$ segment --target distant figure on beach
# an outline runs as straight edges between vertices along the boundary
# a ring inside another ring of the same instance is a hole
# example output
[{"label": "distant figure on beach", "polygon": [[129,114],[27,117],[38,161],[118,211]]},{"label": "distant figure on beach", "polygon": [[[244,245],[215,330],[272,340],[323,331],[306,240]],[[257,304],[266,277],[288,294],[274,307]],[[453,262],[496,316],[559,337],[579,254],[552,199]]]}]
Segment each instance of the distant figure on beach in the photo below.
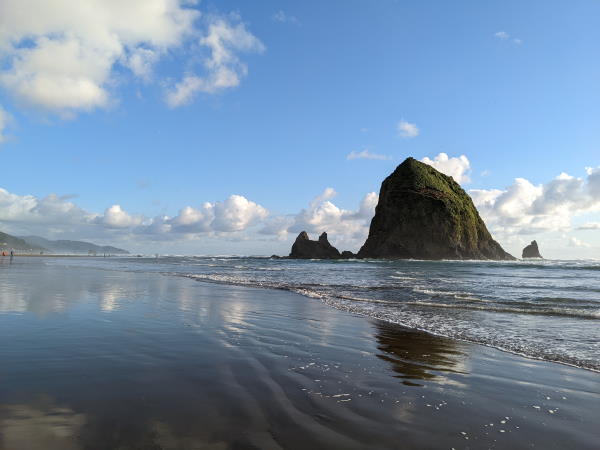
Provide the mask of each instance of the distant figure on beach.
[{"label": "distant figure on beach", "polygon": [[12,249],[10,252],[10,256],[11,258],[14,257],[14,252]]}]

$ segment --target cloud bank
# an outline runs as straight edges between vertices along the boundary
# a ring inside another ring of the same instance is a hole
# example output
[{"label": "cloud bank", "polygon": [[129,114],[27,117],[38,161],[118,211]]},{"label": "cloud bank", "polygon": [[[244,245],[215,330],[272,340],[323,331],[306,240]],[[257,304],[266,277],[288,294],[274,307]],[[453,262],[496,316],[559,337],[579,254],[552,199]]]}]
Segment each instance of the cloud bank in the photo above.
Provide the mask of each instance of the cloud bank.
[{"label": "cloud bank", "polygon": [[188,240],[209,236],[215,238],[234,239],[248,239],[266,236],[276,239],[287,239],[289,234],[305,230],[313,232],[329,231],[337,242],[355,247],[364,242],[377,200],[377,194],[369,193],[362,200],[356,210],[346,210],[335,205],[331,200],[337,193],[331,188],[327,188],[324,192],[313,199],[308,207],[293,215],[275,215],[261,205],[240,195],[232,195],[223,201],[205,202],[198,206],[185,206],[174,216],[149,217],[129,212],[117,203],[109,207],[102,213],[89,212],[78,206],[69,199],[52,194],[42,198],[29,195],[18,195],[0,188],[0,230],[19,235],[36,234],[52,238],[92,238],[101,240],[166,241]]},{"label": "cloud bank", "polygon": [[[564,231],[572,229],[572,219],[579,215],[592,212],[600,211],[600,168],[587,168],[587,178],[578,178],[562,173],[552,180],[544,184],[536,185],[524,178],[517,178],[511,185],[504,189],[480,190],[475,189],[470,191],[473,200],[489,227],[496,233],[502,236],[517,234],[525,235],[553,231]],[[588,224],[585,229],[592,228],[594,224]]]}]

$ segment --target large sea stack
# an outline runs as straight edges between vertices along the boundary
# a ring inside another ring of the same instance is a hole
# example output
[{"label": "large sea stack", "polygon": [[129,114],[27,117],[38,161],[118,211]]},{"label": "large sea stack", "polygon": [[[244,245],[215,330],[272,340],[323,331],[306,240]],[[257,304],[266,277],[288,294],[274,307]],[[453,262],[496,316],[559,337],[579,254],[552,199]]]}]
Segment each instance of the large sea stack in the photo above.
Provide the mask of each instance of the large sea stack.
[{"label": "large sea stack", "polygon": [[445,175],[428,165],[408,157],[394,172],[383,181],[375,214],[371,222],[368,238],[358,253],[358,258],[441,259],[470,259],[515,260],[491,236],[468,194],[449,176]]},{"label": "large sea stack", "polygon": [[536,258],[543,259],[539,251],[538,245],[536,241],[535,240],[531,242],[531,244],[525,247],[522,252],[522,257],[523,259],[528,258]]},{"label": "large sea stack", "polygon": [[305,259],[338,259],[342,257],[339,251],[329,243],[326,232],[323,232],[320,236],[317,241],[310,240],[306,231],[302,231],[296,239],[293,245],[289,256],[290,258]]}]

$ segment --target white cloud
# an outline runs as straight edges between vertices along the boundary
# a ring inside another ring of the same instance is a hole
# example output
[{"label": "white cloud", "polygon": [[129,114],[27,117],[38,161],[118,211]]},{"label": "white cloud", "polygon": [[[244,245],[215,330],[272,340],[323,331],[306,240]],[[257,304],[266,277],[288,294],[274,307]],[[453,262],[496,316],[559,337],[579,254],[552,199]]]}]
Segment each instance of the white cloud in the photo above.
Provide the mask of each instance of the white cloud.
[{"label": "white cloud", "polygon": [[167,93],[166,101],[170,107],[177,107],[189,103],[197,92],[204,90],[205,83],[203,79],[195,75],[190,75],[188,74],[179,82],[175,84],[174,88]]},{"label": "white cloud", "polygon": [[122,209],[120,205],[113,205],[105,210],[104,215],[99,220],[101,223],[110,228],[131,228],[140,225],[144,220],[143,216],[133,216]]},{"label": "white cloud", "polygon": [[512,185],[504,190],[471,190],[470,192],[475,204],[488,224],[496,233],[506,236],[513,234],[529,234],[550,231],[570,230],[572,218],[581,214],[600,210],[600,168],[587,170],[587,179],[576,178],[564,173],[560,174],[556,178],[545,184],[535,185],[523,178],[517,178]]},{"label": "white cloud", "polygon": [[212,18],[207,33],[199,40],[200,45],[208,48],[210,54],[203,62],[206,73],[203,77],[192,73],[188,74],[167,93],[166,99],[169,106],[176,107],[189,103],[194,95],[199,92],[212,93],[238,86],[241,80],[247,73],[247,67],[237,56],[237,52],[263,52],[265,48],[261,41],[248,31],[243,23],[232,24],[223,18]]},{"label": "white cloud", "polygon": [[433,160],[428,157],[423,158],[421,161],[433,167],[443,173],[449,176],[452,176],[457,183],[461,184],[470,182],[469,172],[470,174],[470,163],[467,157],[464,155],[457,157],[450,157],[445,153],[442,152],[435,156]]},{"label": "white cloud", "polygon": [[4,131],[10,119],[10,115],[0,106],[0,144],[6,140],[6,138],[4,134]]},{"label": "white cloud", "polygon": [[66,116],[108,106],[111,100],[110,88],[117,76],[116,68],[120,65],[129,68],[134,75],[147,78],[159,55],[181,43],[184,37],[193,33],[195,19],[200,15],[196,10],[184,7],[179,0],[91,0],[75,2],[68,0],[41,1],[33,0],[3,0],[0,4],[0,48],[4,70],[0,71],[0,82],[19,102]]},{"label": "white cloud", "polygon": [[[108,234],[116,236],[136,235],[158,236],[162,239],[178,239],[186,234],[190,236],[214,233],[228,234],[243,231],[258,224],[266,219],[269,213],[266,208],[239,195],[233,195],[221,202],[206,202],[198,208],[188,206],[181,209],[176,217],[160,216],[150,219],[140,214],[131,214],[117,204],[109,207],[101,214],[85,211],[65,197],[60,197],[54,194],[41,198],[30,195],[17,195],[0,188],[0,230],[21,234],[61,235],[67,233],[77,236],[104,237]],[[115,235],[116,230],[121,230]]]},{"label": "white cloud", "polygon": [[359,152],[353,151],[345,158],[349,160],[360,159],[383,160],[388,160],[393,159],[389,156],[383,155],[375,153],[371,153],[367,148]]},{"label": "white cloud", "polygon": [[285,240],[288,236],[288,230],[294,222],[293,218],[289,216],[274,216],[265,221],[263,226],[258,232],[264,235],[271,235],[276,236],[278,240]]},{"label": "white cloud", "polygon": [[269,213],[267,209],[239,195],[232,195],[224,201],[212,203],[206,202],[199,208],[195,208],[188,206],[180,210],[178,215],[171,219],[162,220],[164,223],[169,225],[169,231],[192,234],[196,233],[215,232],[231,232],[242,231],[256,224],[267,217]]},{"label": "white cloud", "polygon": [[569,240],[569,245],[573,247],[588,248],[591,246],[575,237],[571,237]]},{"label": "white cloud", "polygon": [[214,219],[214,213],[213,204],[206,202],[198,209],[188,206],[181,209],[177,216],[170,220],[166,218],[162,222],[172,227],[173,231],[189,233],[199,233],[211,231],[211,224]]},{"label": "white cloud", "polygon": [[233,195],[222,202],[218,202],[213,205],[215,216],[212,226],[214,230],[227,232],[243,230],[250,226],[267,217],[269,213],[265,208],[239,195]]},{"label": "white cloud", "polygon": [[364,196],[360,203],[359,209],[354,215],[355,218],[359,218],[366,219],[370,221],[374,215],[376,206],[379,198],[377,193],[371,192]]},{"label": "white cloud", "polygon": [[513,43],[514,45],[518,45],[522,44],[523,41],[519,38],[512,37],[510,34],[504,31],[500,31],[493,34],[498,39],[505,41],[509,41]]},{"label": "white cloud", "polygon": [[402,120],[398,123],[397,127],[400,137],[407,138],[413,138],[419,135],[420,131],[416,124],[408,122],[404,120]]},{"label": "white cloud", "polygon": [[277,22],[281,23],[285,23],[288,22],[298,24],[299,20],[294,16],[289,15],[287,14],[282,10],[278,10],[277,12],[273,14],[272,19]]},{"label": "white cloud", "polygon": [[35,225],[37,224],[68,227],[73,224],[88,223],[93,220],[96,216],[85,211],[64,197],[60,197],[54,194],[41,198],[29,195],[22,196],[11,193],[4,189],[0,188],[0,223],[9,224],[14,224],[18,227],[24,225],[31,224]]},{"label": "white cloud", "polygon": [[363,243],[368,233],[368,228],[378,200],[378,195],[373,192],[368,194],[363,198],[357,211],[345,210],[337,206],[330,201],[337,194],[333,188],[327,188],[318,196],[313,199],[308,208],[302,210],[294,216],[293,224],[286,231],[295,233],[306,231],[310,233],[320,233],[326,231],[333,242],[344,249],[349,248],[357,249]]},{"label": "white cloud", "polygon": [[124,63],[135,75],[145,80],[149,80],[152,74],[153,66],[158,60],[160,56],[159,52],[155,50],[144,48],[136,48],[130,52],[130,54],[125,58]]}]

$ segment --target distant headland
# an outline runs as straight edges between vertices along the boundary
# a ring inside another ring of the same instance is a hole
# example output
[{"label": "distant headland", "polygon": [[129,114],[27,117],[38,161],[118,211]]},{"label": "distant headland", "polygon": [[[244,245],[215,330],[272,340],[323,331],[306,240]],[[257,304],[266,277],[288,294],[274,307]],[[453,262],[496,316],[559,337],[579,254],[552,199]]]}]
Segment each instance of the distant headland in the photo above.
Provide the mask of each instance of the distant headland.
[{"label": "distant headland", "polygon": [[124,255],[129,254],[129,251],[119,248],[111,246],[101,246],[89,242],[69,240],[51,240],[36,236],[24,236],[18,237],[0,232],[0,251],[8,252],[12,250],[23,253],[40,254],[61,254],[88,255],[101,254]]}]

